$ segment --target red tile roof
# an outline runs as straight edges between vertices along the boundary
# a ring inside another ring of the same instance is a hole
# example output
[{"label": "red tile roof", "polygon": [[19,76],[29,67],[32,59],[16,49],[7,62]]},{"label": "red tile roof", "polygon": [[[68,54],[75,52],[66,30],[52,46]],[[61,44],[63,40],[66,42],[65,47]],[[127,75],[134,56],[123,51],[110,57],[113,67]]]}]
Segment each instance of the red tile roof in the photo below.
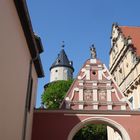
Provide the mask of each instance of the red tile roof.
[{"label": "red tile roof", "polygon": [[126,38],[129,36],[132,38],[132,42],[134,46],[136,49],[136,53],[139,57],[140,55],[140,27],[125,26],[119,26],[122,32]]}]

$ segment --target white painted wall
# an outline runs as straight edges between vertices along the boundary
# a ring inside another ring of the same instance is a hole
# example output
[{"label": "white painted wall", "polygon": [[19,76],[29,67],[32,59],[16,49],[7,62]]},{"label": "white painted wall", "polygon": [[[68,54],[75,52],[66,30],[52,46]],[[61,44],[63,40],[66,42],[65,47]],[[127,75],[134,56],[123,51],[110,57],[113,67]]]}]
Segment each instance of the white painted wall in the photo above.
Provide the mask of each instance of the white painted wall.
[{"label": "white painted wall", "polygon": [[107,134],[108,140],[122,140],[122,138],[119,133],[112,128],[113,127],[107,126]]},{"label": "white painted wall", "polygon": [[50,82],[51,82],[59,80],[66,80],[74,78],[73,77],[73,72],[71,68],[65,67],[55,67],[51,69],[50,74]]},{"label": "white painted wall", "polygon": [[[118,32],[114,25],[112,32],[112,40],[111,39],[112,46],[112,50],[110,54],[110,71],[115,79],[116,79],[117,84],[119,85],[122,92],[127,95],[128,93],[128,97],[129,99],[132,95],[133,97],[133,109],[139,109],[140,107],[140,102],[139,95],[140,91],[139,84],[137,85],[134,83],[137,81],[139,81],[140,75],[140,64],[139,62],[136,66],[135,55],[132,51],[128,49],[124,56],[124,54],[123,53],[127,47],[124,42],[125,42],[124,38],[121,34],[118,38],[117,42],[113,45],[112,41],[114,37],[115,39],[118,35]],[[116,50],[114,52],[113,49],[116,49],[116,44],[119,52],[115,54]],[[114,67],[117,63],[117,66],[113,72],[111,71],[115,68]],[[133,89],[131,89],[132,84],[135,88]],[[118,64],[119,57],[120,59],[121,57],[121,62],[120,60]],[[126,92],[129,91],[128,90],[132,92],[130,93]],[[121,68],[122,72],[121,74],[120,70]],[[133,71],[130,70],[134,69],[133,70]],[[133,38],[132,41],[133,43]],[[119,54],[120,52],[120,56]]]}]

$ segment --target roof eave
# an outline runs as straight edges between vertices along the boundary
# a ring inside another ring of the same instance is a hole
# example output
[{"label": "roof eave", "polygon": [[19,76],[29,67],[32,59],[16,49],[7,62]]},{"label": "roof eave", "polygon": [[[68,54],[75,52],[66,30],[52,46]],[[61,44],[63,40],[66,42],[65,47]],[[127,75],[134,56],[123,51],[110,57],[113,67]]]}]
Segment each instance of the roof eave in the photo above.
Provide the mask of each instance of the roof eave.
[{"label": "roof eave", "polygon": [[39,78],[41,78],[45,76],[44,73],[44,72],[43,68],[42,63],[39,55],[38,59],[37,59],[34,61],[35,67],[38,77]]},{"label": "roof eave", "polygon": [[[39,53],[43,52],[43,49],[42,44],[40,39],[39,38],[39,43],[37,42],[36,41],[35,35],[34,35],[30,19],[27,7],[26,1],[24,0],[14,0],[15,6],[20,20],[23,31],[28,45],[29,51],[31,55],[32,60],[36,59],[35,60],[34,63],[35,67],[38,77],[43,77],[44,75],[44,73],[41,61],[39,55]],[[40,47],[40,51],[39,49]]]},{"label": "roof eave", "polygon": [[43,46],[41,40],[41,38],[37,35],[35,33],[35,38],[39,52],[40,53],[42,53],[44,51]]},{"label": "roof eave", "polygon": [[72,66],[62,65],[54,65],[56,66],[51,66],[50,68],[50,72],[52,68],[59,67],[67,67],[72,69],[74,73],[74,68]]}]

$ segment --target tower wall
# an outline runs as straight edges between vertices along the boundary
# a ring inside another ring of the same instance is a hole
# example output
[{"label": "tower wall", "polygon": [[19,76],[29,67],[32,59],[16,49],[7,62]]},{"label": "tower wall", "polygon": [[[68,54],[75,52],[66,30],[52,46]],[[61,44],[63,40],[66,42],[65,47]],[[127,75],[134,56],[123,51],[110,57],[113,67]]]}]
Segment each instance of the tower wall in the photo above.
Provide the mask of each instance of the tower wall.
[{"label": "tower wall", "polygon": [[74,78],[73,77],[73,70],[71,68],[67,67],[55,67],[51,69],[50,76],[50,82],[56,81],[59,80],[66,80]]}]

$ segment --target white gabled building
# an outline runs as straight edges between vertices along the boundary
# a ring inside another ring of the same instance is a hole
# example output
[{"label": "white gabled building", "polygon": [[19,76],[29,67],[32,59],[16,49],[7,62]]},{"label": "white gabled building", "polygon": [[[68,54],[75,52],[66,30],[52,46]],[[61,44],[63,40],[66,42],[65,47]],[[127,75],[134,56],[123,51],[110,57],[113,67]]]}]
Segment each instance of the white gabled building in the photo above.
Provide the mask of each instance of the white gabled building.
[{"label": "white gabled building", "polygon": [[128,99],[131,103],[131,107],[136,110],[140,108],[140,27],[130,26],[120,26],[116,24],[113,24],[112,28],[111,39],[110,62],[110,72],[120,88],[123,93]]}]

